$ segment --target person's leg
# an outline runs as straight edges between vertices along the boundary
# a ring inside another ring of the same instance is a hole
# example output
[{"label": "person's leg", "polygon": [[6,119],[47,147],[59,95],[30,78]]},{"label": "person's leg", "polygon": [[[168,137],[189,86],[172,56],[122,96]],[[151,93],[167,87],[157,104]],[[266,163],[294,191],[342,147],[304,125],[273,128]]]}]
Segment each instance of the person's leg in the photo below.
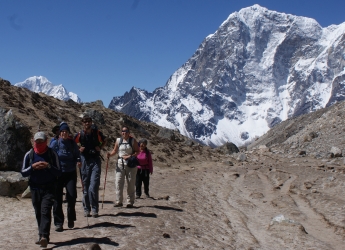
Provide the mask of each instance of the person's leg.
[{"label": "person's leg", "polygon": [[100,158],[98,158],[93,160],[91,170],[91,175],[89,191],[89,197],[91,208],[93,214],[98,214],[99,208],[99,190],[100,184],[101,166],[101,162]]},{"label": "person's leg", "polygon": [[53,208],[54,225],[56,226],[56,231],[61,231],[63,230],[64,216],[62,205],[63,203],[63,192],[65,175],[64,174],[66,173],[62,173],[62,174],[59,178],[56,184],[55,198]]},{"label": "person's leg", "polygon": [[150,174],[149,170],[145,170],[143,174],[144,174],[143,178],[144,186],[144,190],[145,194],[149,197],[149,186]]},{"label": "person's leg", "polygon": [[67,209],[67,214],[68,226],[69,228],[73,228],[74,226],[74,221],[76,221],[76,214],[75,207],[77,195],[76,187],[77,177],[76,171],[72,171],[74,172],[68,172],[66,177],[66,189]]},{"label": "person's leg", "polygon": [[35,215],[37,223],[39,235],[39,240],[41,237],[40,231],[41,215],[41,198],[39,189],[34,188],[30,188],[32,202],[33,208],[34,206]]},{"label": "person's leg", "polygon": [[49,243],[50,232],[51,220],[51,212],[54,202],[54,192],[55,192],[54,188],[48,188],[42,191],[41,210],[41,215],[40,230],[39,232],[42,237],[42,238],[46,238]]},{"label": "person's leg", "polygon": [[136,180],[137,168],[129,168],[127,165],[125,168],[126,173],[127,187],[127,205],[133,206],[135,199],[135,186]]},{"label": "person's leg", "polygon": [[115,206],[118,205],[122,205],[123,203],[123,191],[125,178],[124,169],[121,167],[123,166],[118,164],[116,165],[115,180],[115,187],[116,193],[115,202]]},{"label": "person's leg", "polygon": [[142,190],[142,180],[141,175],[143,170],[139,169],[137,170],[136,179],[136,196],[139,197],[141,196]]},{"label": "person's leg", "polygon": [[91,209],[89,197],[89,190],[91,175],[90,164],[86,161],[85,157],[81,156],[81,160],[82,164],[81,170],[83,186],[83,201],[82,199],[84,209],[84,213],[90,213]]}]

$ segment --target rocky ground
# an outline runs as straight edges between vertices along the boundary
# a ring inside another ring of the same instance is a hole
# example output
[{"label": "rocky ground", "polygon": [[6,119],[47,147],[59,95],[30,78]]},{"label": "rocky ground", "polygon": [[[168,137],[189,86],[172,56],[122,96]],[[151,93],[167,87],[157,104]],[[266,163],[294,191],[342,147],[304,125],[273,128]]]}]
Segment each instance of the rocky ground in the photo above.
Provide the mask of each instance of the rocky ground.
[{"label": "rocky ground", "polygon": [[[114,165],[113,158],[109,165],[103,208],[100,209],[100,218],[87,218],[82,217],[81,186],[78,181],[77,221],[74,229],[67,229],[63,232],[55,232],[52,227],[49,249],[88,249],[94,243],[98,243],[102,249],[281,249],[344,249],[345,238],[344,159],[342,153],[345,142],[344,122],[345,114],[345,103],[340,103],[312,114],[290,119],[278,125],[237,154],[229,154],[223,149],[211,149],[191,142],[178,134],[163,133],[159,127],[152,124],[143,123],[107,109],[96,103],[80,105],[60,102],[41,95],[32,95],[23,90],[17,91],[24,97],[30,97],[26,103],[17,104],[21,96],[7,86],[2,86],[2,94],[0,98],[0,107],[13,110],[14,114],[34,131],[36,127],[37,119],[41,119],[46,130],[58,121],[58,109],[64,110],[64,117],[75,132],[79,127],[79,115],[91,108],[103,114],[106,123],[100,126],[112,140],[116,137],[122,124],[129,126],[136,138],[148,137],[154,160],[154,172],[151,178],[150,193],[152,197],[137,199],[134,208],[114,208],[115,191],[114,184]],[[0,249],[40,249],[34,242],[37,237],[37,228],[31,200],[18,197],[0,197]],[[102,201],[105,169],[103,169],[100,194]],[[31,120],[30,112],[34,112],[38,116]],[[43,104],[55,112],[48,112]],[[111,143],[107,150],[111,150]]]},{"label": "rocky ground", "polygon": [[[87,249],[93,243],[98,243],[102,249],[279,249],[344,249],[345,221],[343,191],[344,193],[344,167],[342,162],[329,160],[322,161],[305,156],[290,158],[263,150],[252,151],[248,160],[244,162],[237,162],[232,158],[228,158],[235,164],[231,167],[228,161],[213,161],[173,166],[169,168],[156,167],[151,178],[151,198],[137,199],[134,208],[114,208],[114,167],[112,162],[109,168],[103,206],[100,210],[100,217],[87,219],[82,216],[81,188],[78,184],[79,195],[77,206],[77,221],[74,229],[67,229],[59,234],[52,229],[50,249]],[[33,208],[29,199],[1,197],[0,232],[2,236],[0,249],[39,249],[34,243],[37,231]],[[101,187],[104,185],[104,170]],[[102,197],[104,190],[99,190]]]}]

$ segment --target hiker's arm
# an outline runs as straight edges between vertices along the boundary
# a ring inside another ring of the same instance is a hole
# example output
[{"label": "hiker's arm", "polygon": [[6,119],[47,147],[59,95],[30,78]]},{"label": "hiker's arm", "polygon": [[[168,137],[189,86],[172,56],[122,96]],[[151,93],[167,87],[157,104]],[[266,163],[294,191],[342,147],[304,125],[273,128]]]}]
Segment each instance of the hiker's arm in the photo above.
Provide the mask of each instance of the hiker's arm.
[{"label": "hiker's arm", "polygon": [[74,138],[74,140],[77,144],[78,145],[79,143],[80,146],[78,150],[81,152],[83,152],[85,148],[85,147],[82,146],[80,142],[80,132],[76,134]]},{"label": "hiker's arm", "polygon": [[21,173],[23,177],[27,177],[30,176],[30,175],[33,170],[32,166],[30,165],[29,164],[29,153],[26,153],[26,155],[24,157]]},{"label": "hiker's arm", "polygon": [[148,152],[148,165],[151,176],[153,172],[153,169],[152,156],[150,152]]},{"label": "hiker's arm", "polygon": [[96,151],[101,151],[101,149],[103,149],[106,145],[106,139],[102,132],[99,131],[99,135],[101,139],[100,145],[95,147]]},{"label": "hiker's arm", "polygon": [[62,172],[61,171],[59,159],[57,153],[55,151],[51,151],[53,152],[52,157],[53,158],[52,161],[53,166],[50,166],[50,164],[46,162],[47,164],[47,166],[46,166],[48,170],[49,171],[54,175],[58,177],[61,176]]},{"label": "hiker's arm", "polygon": [[79,148],[76,142],[74,141],[73,140],[73,145],[75,149],[74,150],[74,154],[75,154],[74,156],[76,160],[77,164],[78,167],[80,168],[82,164],[81,163],[81,158]]},{"label": "hiker's arm", "polygon": [[114,148],[111,152],[107,152],[107,158],[109,158],[114,155],[118,152],[118,147],[119,147],[116,139],[115,143]]},{"label": "hiker's arm", "polygon": [[133,141],[134,145],[133,150],[134,151],[132,155],[133,156],[137,156],[139,153],[139,148],[138,143],[134,138],[134,143]]}]

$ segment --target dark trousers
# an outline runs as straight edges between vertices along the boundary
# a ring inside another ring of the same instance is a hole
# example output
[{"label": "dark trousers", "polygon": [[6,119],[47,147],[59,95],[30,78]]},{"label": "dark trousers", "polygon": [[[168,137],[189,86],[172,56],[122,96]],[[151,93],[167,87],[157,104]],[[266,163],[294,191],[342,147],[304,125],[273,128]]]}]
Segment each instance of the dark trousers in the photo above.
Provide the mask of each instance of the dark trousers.
[{"label": "dark trousers", "polygon": [[87,159],[83,156],[81,158],[82,165],[81,170],[83,186],[83,203],[84,211],[94,213],[98,213],[99,207],[99,189],[100,185],[101,165],[101,161],[99,157]]},{"label": "dark trousers", "polygon": [[142,183],[144,183],[144,190],[145,194],[149,195],[149,187],[150,173],[148,169],[138,169],[136,177],[136,196],[141,196],[142,192]]},{"label": "dark trousers", "polygon": [[35,211],[36,221],[37,221],[38,229],[40,237],[45,237],[49,240],[51,221],[51,212],[55,197],[55,187],[52,185],[48,187],[40,186],[42,187],[35,187],[31,185],[30,186],[32,203]]},{"label": "dark trousers", "polygon": [[63,225],[64,221],[64,216],[62,204],[63,204],[63,190],[64,186],[66,189],[67,211],[67,217],[68,221],[76,221],[76,214],[75,207],[77,196],[76,184],[77,180],[77,176],[76,171],[71,171],[73,172],[63,172],[61,176],[59,178],[57,183],[56,192],[56,199],[54,203],[53,211],[54,219],[54,224],[57,225]]}]

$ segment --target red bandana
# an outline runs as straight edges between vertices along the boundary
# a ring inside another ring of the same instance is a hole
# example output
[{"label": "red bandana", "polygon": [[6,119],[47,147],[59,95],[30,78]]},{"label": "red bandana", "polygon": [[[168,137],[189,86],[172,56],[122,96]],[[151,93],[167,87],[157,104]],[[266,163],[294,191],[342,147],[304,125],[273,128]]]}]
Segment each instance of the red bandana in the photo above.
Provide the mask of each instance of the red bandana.
[{"label": "red bandana", "polygon": [[34,142],[34,150],[36,154],[41,154],[45,153],[48,149],[47,145],[47,141],[43,141],[45,142],[39,143]]}]

